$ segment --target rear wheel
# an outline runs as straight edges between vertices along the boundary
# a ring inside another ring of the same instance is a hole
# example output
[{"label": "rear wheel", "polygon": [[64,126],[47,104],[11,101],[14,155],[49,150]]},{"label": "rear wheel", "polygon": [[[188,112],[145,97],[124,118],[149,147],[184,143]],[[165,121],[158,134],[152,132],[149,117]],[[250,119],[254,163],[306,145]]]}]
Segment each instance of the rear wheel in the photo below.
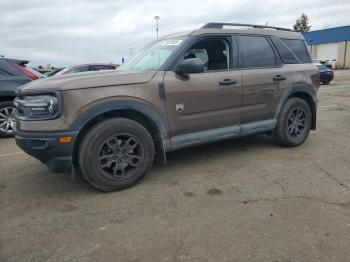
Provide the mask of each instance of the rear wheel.
[{"label": "rear wheel", "polygon": [[6,138],[7,137],[13,137],[14,135],[13,125],[14,121],[14,117],[13,117],[15,109],[13,102],[14,101],[3,101],[5,102],[0,102],[0,137]]},{"label": "rear wheel", "polygon": [[303,143],[306,139],[309,134],[311,128],[312,118],[311,110],[308,104],[303,100],[299,98],[292,98],[287,100],[280,113],[278,120],[277,126],[275,132],[275,138],[278,143],[284,146],[292,147],[297,146]]},{"label": "rear wheel", "polygon": [[123,118],[116,118],[103,121],[92,128],[85,136],[81,144],[79,152],[79,162],[83,175],[90,184],[96,188],[103,191],[111,191],[123,189],[134,185],[152,165],[154,157],[154,145],[150,133],[140,124],[132,120]]},{"label": "rear wheel", "polygon": [[329,85],[330,81],[324,81],[323,84],[325,85]]}]

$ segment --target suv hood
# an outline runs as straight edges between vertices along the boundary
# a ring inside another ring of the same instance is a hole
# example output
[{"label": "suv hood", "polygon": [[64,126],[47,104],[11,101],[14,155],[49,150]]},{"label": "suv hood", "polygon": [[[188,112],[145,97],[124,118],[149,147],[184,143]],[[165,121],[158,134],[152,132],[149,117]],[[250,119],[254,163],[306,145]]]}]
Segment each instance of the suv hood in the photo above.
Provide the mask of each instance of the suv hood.
[{"label": "suv hood", "polygon": [[31,92],[54,91],[77,89],[90,88],[109,86],[124,85],[144,83],[148,82],[152,79],[156,72],[155,71],[141,72],[129,72],[107,71],[99,71],[95,72],[91,72],[75,74],[69,74],[55,77],[55,76],[33,81],[25,85],[18,88],[18,92]]}]

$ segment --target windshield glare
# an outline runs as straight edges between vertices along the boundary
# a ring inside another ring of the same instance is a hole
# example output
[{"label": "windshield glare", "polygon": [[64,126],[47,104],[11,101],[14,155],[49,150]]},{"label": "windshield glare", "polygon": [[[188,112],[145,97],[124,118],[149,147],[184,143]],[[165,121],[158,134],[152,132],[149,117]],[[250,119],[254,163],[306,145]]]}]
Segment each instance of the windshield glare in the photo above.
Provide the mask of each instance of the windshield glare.
[{"label": "windshield glare", "polygon": [[149,44],[136,55],[124,64],[117,69],[117,71],[155,71],[160,69],[160,68],[174,51],[178,48],[184,39],[185,38],[173,38],[169,39],[154,41]]}]

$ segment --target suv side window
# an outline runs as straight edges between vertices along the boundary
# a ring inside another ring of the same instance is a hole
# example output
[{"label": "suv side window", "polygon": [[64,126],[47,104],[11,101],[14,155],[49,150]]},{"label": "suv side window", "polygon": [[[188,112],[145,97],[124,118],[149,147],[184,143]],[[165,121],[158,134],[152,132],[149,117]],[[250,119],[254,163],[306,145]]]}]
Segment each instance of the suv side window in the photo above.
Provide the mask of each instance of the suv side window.
[{"label": "suv side window", "polygon": [[185,54],[183,59],[197,58],[203,62],[204,64],[205,71],[218,70],[228,70],[230,63],[230,53],[229,42],[224,38],[215,38],[211,39],[207,39],[201,40],[192,46]]},{"label": "suv side window", "polygon": [[262,36],[239,36],[238,39],[239,46],[240,68],[251,68],[268,67],[272,67],[276,66],[276,59],[274,51],[271,46],[266,37]]},{"label": "suv side window", "polygon": [[299,60],[302,63],[310,63],[310,58],[307,49],[303,40],[287,39],[281,39],[281,40],[295,55]]},{"label": "suv side window", "polygon": [[298,59],[295,55],[289,48],[286,44],[279,39],[275,37],[271,37],[271,39],[281,57],[282,60],[284,64],[297,64],[299,63]]}]

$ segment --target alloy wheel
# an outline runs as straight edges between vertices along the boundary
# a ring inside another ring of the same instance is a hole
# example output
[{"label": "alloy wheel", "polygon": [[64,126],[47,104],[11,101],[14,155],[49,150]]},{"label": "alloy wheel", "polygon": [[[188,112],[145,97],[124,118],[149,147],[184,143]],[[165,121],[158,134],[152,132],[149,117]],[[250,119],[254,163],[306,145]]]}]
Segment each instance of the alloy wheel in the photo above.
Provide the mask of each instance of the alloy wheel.
[{"label": "alloy wheel", "polygon": [[292,109],[289,115],[288,120],[288,132],[290,136],[296,138],[302,135],[303,133],[306,129],[306,124],[307,118],[305,110],[301,107],[297,107],[293,109]]},{"label": "alloy wheel", "polygon": [[5,108],[0,108],[0,131],[9,134],[13,134],[14,130],[13,131],[14,117],[15,108],[13,107],[3,107]]},{"label": "alloy wheel", "polygon": [[99,167],[106,172],[104,172],[104,176],[109,179],[116,180],[121,180],[126,179],[131,176],[139,167],[143,161],[144,155],[144,150],[139,140],[135,136],[125,133],[127,134],[118,134],[108,138],[102,143],[102,145],[98,151],[98,159]]}]

